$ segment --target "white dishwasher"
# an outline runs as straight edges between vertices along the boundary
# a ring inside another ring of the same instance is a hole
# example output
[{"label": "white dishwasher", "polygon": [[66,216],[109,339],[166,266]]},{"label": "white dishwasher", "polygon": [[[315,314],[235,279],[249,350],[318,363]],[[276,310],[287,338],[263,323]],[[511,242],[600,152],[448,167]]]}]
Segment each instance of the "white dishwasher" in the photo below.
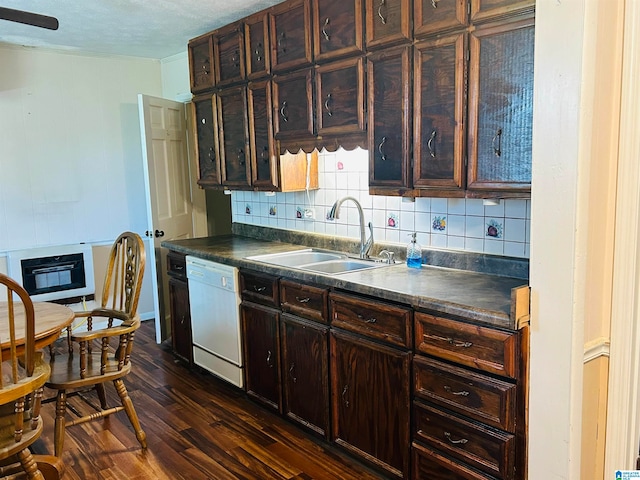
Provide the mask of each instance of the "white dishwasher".
[{"label": "white dishwasher", "polygon": [[243,367],[241,343],[239,308],[240,300],[238,289],[238,269],[191,256],[186,256],[187,273],[192,327],[193,359],[195,364],[239,387],[243,387]]}]

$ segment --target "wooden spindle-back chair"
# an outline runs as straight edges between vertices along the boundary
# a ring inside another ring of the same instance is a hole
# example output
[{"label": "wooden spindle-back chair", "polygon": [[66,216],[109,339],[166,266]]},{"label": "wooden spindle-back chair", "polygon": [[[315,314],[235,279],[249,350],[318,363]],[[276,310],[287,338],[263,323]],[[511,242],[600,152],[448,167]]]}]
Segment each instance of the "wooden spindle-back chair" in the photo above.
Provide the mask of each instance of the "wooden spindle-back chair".
[{"label": "wooden spindle-back chair", "polygon": [[6,292],[6,298],[0,298],[2,311],[0,317],[8,323],[2,326],[3,332],[7,332],[6,337],[0,339],[1,368],[0,381],[0,452],[1,476],[17,470],[23,470],[30,479],[44,479],[29,448],[41,435],[43,427],[40,411],[43,387],[50,373],[49,365],[43,360],[42,352],[35,352],[35,320],[33,303],[25,289],[6,275],[0,274],[0,292]]},{"label": "wooden spindle-back chair", "polygon": [[[116,412],[125,411],[134,429],[136,437],[143,448],[146,448],[146,435],[142,429],[131,399],[122,380],[131,371],[131,357],[135,333],[140,324],[137,308],[145,266],[145,252],[143,243],[139,235],[126,231],[115,240],[110,253],[100,307],[88,312],[78,312],[67,336],[67,353],[51,353],[51,377],[46,384],[48,388],[57,390],[54,447],[56,456],[62,456],[65,428],[104,417]],[[86,399],[85,394],[92,389],[96,390],[100,405],[89,413],[81,414],[71,421],[67,421],[67,398],[78,395]],[[112,381],[121,404],[111,408],[107,405],[105,385]]]}]

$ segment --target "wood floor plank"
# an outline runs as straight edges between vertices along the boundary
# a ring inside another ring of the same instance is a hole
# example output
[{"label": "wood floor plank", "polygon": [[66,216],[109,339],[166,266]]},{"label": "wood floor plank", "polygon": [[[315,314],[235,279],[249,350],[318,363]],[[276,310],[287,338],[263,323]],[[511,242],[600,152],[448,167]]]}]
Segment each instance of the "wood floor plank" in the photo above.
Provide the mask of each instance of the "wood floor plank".
[{"label": "wood floor plank", "polygon": [[[176,360],[167,345],[156,345],[153,321],[144,321],[136,336],[132,371],[124,380],[147,437],[148,449],[143,451],[124,412],[67,429],[63,457],[66,469],[62,480],[113,480],[117,479],[144,480],[376,480],[383,478],[337,449],[302,431],[295,425],[250,400],[243,391],[198,369],[191,370]],[[44,430],[42,437],[33,446],[34,453],[53,454],[53,427],[56,402],[43,405]],[[107,398],[112,406],[118,397],[111,385],[107,390]],[[74,398],[69,402],[84,413],[86,406],[80,398]],[[47,397],[56,392],[46,391]]]}]

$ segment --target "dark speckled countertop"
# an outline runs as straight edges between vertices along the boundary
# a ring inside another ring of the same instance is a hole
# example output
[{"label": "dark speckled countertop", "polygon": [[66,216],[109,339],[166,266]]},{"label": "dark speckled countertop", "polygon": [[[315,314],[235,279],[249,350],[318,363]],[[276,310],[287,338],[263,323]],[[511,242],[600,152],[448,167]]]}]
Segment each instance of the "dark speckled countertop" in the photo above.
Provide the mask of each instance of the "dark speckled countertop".
[{"label": "dark speckled countertop", "polygon": [[295,249],[304,249],[308,246],[278,241],[259,239],[235,234],[230,235],[162,242],[162,246],[174,251],[220,263],[286,277],[297,280],[351,291],[357,293],[410,305],[417,309],[444,314],[480,323],[512,330],[516,329],[516,319],[509,317],[512,308],[511,289],[528,284],[527,280],[457,269],[425,265],[420,269],[412,269],[401,263],[384,267],[331,275],[322,274],[291,268],[277,266],[246,259],[255,255],[283,252]]}]

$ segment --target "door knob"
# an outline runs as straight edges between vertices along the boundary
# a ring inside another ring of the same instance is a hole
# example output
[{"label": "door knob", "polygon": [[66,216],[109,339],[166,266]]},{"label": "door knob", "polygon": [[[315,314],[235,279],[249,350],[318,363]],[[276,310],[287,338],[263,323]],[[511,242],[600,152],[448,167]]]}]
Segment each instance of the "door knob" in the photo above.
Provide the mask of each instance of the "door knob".
[{"label": "door knob", "polygon": [[155,236],[156,238],[163,237],[164,235],[164,231],[158,230],[156,228],[155,232]]}]

